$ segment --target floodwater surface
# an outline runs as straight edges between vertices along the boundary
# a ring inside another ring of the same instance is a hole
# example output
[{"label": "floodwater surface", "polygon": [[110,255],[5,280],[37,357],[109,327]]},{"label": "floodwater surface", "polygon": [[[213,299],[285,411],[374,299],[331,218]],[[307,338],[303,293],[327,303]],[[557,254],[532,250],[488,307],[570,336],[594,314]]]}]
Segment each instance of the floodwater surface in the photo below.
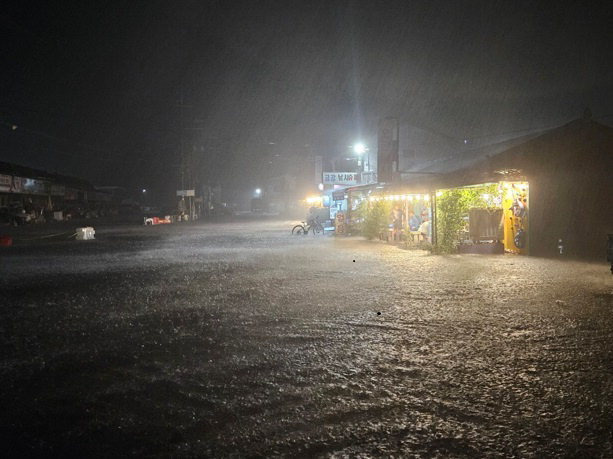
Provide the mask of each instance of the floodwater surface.
[{"label": "floodwater surface", "polygon": [[441,256],[353,238],[290,236],[291,222],[240,222],[219,224],[101,228],[95,241],[42,242],[5,248],[0,253],[0,344],[2,348],[1,420],[4,449],[10,455],[108,456],[113,455],[162,456],[322,456],[337,455],[442,457],[505,456],[613,456],[613,279],[606,265],[512,256]]}]

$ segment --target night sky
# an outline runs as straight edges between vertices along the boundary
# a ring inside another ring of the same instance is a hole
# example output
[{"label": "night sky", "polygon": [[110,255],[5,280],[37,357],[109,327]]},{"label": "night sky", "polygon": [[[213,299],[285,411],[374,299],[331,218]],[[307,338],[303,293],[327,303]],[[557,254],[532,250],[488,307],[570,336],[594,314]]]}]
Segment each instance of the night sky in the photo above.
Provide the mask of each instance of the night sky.
[{"label": "night sky", "polygon": [[87,178],[98,184],[172,189],[176,184],[182,111],[185,143],[195,151],[204,176],[234,187],[251,187],[259,179],[246,173],[272,152],[283,155],[315,153],[330,155],[344,151],[356,138],[374,142],[378,118],[393,115],[413,125],[455,138],[482,139],[490,135],[558,125],[579,117],[588,105],[597,121],[613,123],[613,2],[385,1],[357,2],[262,1],[189,2],[147,1],[43,2],[20,1],[3,7],[0,18],[3,39],[0,102],[0,159]]}]

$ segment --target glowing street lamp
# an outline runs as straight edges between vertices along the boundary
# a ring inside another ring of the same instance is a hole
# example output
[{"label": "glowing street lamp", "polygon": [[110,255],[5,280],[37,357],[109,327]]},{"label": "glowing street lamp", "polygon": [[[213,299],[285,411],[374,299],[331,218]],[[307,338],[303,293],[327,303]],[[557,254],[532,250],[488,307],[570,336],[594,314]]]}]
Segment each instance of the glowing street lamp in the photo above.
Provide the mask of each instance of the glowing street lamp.
[{"label": "glowing street lamp", "polygon": [[360,156],[364,154],[367,150],[366,146],[362,143],[357,143],[353,145],[353,152]]},{"label": "glowing street lamp", "polygon": [[[370,164],[368,152],[368,149],[365,144],[361,142],[357,142],[352,147],[353,151],[358,157],[358,166],[362,166],[362,172],[370,170]],[[362,158],[366,153],[366,161]],[[369,166],[366,166],[365,162],[367,162]]]}]

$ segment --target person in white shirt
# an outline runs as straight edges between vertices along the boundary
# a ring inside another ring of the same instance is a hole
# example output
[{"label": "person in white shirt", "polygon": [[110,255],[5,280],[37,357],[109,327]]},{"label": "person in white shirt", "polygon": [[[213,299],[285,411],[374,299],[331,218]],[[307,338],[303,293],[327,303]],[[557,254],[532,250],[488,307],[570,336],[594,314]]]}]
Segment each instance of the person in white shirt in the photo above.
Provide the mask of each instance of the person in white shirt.
[{"label": "person in white shirt", "polygon": [[420,226],[418,230],[428,242],[431,242],[431,225],[429,219],[425,216],[424,219]]}]

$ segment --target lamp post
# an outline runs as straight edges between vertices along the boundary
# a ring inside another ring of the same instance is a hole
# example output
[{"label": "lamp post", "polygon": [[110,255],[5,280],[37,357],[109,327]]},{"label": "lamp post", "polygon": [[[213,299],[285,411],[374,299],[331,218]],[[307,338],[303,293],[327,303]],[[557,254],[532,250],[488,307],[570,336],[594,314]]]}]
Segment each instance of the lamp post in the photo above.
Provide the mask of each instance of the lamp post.
[{"label": "lamp post", "polygon": [[[362,166],[362,172],[370,172],[369,150],[365,144],[361,142],[356,142],[353,146],[353,152],[357,155]],[[363,157],[366,154],[366,162]]]}]

